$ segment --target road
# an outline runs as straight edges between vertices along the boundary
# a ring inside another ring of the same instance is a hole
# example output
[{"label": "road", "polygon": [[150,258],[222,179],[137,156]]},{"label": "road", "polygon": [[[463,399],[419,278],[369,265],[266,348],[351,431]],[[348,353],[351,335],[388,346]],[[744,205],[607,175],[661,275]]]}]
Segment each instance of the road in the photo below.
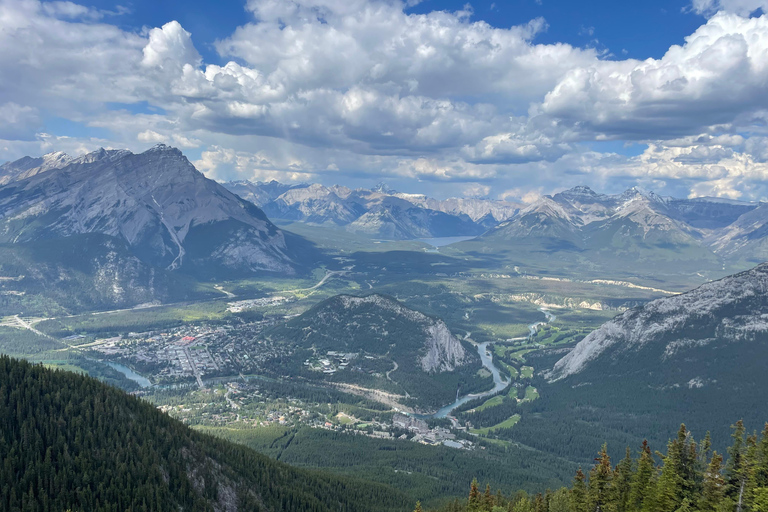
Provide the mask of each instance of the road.
[{"label": "road", "polygon": [[17,323],[22,327],[31,331],[40,336],[57,341],[60,341],[40,331],[35,328],[30,324],[17,315],[14,316]]},{"label": "road", "polygon": [[203,390],[204,386],[200,372],[192,357],[188,347],[184,347],[184,352],[193,371],[199,387]]}]

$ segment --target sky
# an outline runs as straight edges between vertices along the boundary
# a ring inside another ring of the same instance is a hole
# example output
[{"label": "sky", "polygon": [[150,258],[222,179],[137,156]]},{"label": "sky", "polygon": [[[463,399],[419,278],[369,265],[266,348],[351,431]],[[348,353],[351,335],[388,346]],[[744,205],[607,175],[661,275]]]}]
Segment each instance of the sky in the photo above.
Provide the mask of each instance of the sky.
[{"label": "sky", "polygon": [[484,1],[394,0],[83,1],[0,0],[0,162],[57,151],[78,155],[103,147],[143,151],[160,142],[177,147],[208,177],[221,181],[242,179],[370,187],[380,182],[405,192],[423,193],[439,198],[459,196],[527,201],[580,184],[611,194],[634,186],[677,197],[709,196],[768,201],[768,0],[649,0],[642,2],[539,0]]}]

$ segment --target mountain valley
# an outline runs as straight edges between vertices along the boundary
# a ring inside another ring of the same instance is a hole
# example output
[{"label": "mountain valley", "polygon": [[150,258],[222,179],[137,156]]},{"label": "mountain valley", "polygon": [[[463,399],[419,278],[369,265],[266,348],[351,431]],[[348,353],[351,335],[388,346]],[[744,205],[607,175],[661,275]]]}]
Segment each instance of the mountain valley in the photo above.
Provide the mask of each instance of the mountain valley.
[{"label": "mountain valley", "polygon": [[[403,510],[419,498],[431,506],[464,491],[469,473],[506,488],[539,491],[564,485],[579,464],[588,464],[603,440],[615,451],[648,435],[657,447],[684,421],[700,432],[710,430],[714,444],[724,447],[734,416],[755,424],[765,419],[761,405],[763,343],[768,335],[765,266],[752,264],[763,256],[763,204],[706,198],[674,199],[633,188],[619,195],[603,195],[581,186],[525,205],[482,199],[435,199],[392,191],[384,187],[354,190],[338,186],[237,182],[221,185],[204,177],[178,150],[160,145],[140,154],[106,149],[75,158],[57,153],[0,166],[0,352],[55,368],[89,374],[139,396],[196,430],[245,445],[291,465],[333,473],[322,478],[358,478],[397,490],[381,510]],[[247,483],[217,476],[234,490]]]}]

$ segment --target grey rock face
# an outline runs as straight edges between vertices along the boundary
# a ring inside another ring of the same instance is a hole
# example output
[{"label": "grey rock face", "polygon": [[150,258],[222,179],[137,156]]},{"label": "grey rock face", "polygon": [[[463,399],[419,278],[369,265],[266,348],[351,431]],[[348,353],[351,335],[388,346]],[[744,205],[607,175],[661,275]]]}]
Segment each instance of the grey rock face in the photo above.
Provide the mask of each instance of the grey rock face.
[{"label": "grey rock face", "polygon": [[19,243],[89,233],[100,233],[123,240],[146,262],[173,270],[193,265],[215,265],[248,271],[294,272],[294,265],[284,234],[270,222],[261,210],[205,177],[176,149],[160,144],[141,154],[103,149],[75,159],[59,154],[5,166],[6,185],[0,189],[0,242]]},{"label": "grey rock face", "polygon": [[[573,350],[556,363],[550,375],[550,380],[558,380],[577,374],[590,368],[600,358],[638,353],[648,348],[663,359],[676,356],[691,348],[705,346],[717,340],[730,343],[768,337],[768,264],[763,264],[751,270],[708,283],[686,293],[653,301],[641,307],[630,310],[618,316],[590,334],[575,346]],[[647,360],[648,366],[656,363]]]}]

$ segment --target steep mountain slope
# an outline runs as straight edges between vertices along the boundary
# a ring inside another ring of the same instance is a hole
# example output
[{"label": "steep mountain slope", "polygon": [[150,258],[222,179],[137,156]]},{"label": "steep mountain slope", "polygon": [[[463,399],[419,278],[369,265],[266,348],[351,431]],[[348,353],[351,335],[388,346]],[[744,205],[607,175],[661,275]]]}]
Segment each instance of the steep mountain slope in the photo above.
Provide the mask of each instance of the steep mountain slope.
[{"label": "steep mountain slope", "polygon": [[507,202],[475,199],[451,199],[440,201],[420,195],[398,193],[382,186],[371,189],[352,189],[342,186],[325,186],[316,184],[289,186],[273,182],[266,183],[234,182],[223,184],[231,191],[261,207],[270,218],[298,221],[316,224],[344,227],[348,230],[378,238],[397,239],[454,236],[475,236],[514,214],[518,206]]},{"label": "steep mountain slope", "polygon": [[274,180],[265,183],[259,182],[253,182],[246,180],[239,180],[226,183],[224,185],[227,189],[244,199],[253,203],[260,208],[277,198],[284,193],[294,188],[299,188],[303,185],[289,185],[280,183]]},{"label": "steep mountain slope", "polygon": [[159,144],[142,154],[103,149],[76,159],[63,159],[62,166],[28,176],[22,173],[0,189],[0,243],[22,243],[89,233],[108,235],[126,243],[143,262],[156,267],[206,273],[220,271],[293,273],[296,268],[296,251],[287,235],[274,226],[260,210],[199,173],[178,150]]},{"label": "steep mountain slope", "polygon": [[[555,365],[550,376],[555,381],[587,372],[596,363],[603,373],[613,368],[625,373],[628,364],[657,367],[657,384],[701,388],[713,381],[723,383],[735,378],[741,381],[745,376],[718,375],[718,369],[710,366],[720,353],[729,352],[729,357],[739,353],[768,352],[768,264],[763,264],[753,269],[709,283],[687,293],[654,301],[620,315],[589,335]],[[673,373],[666,373],[667,368]]]},{"label": "steep mountain slope", "polygon": [[714,232],[705,240],[717,253],[730,260],[741,260],[752,264],[768,260],[768,204],[762,202],[759,206],[741,215],[732,223]]},{"label": "steep mountain slope", "polygon": [[175,302],[195,298],[199,299],[218,294],[214,289],[206,292],[197,287],[195,281],[188,276],[147,265],[134,255],[124,241],[101,234],[84,234],[62,238],[42,240],[23,244],[0,244],[0,297],[0,316],[23,313],[29,315],[54,316],[97,309],[126,307],[154,301]]},{"label": "steep mountain slope", "polygon": [[96,510],[307,511],[401,510],[406,509],[404,496],[392,487],[296,469],[268,458],[249,449],[198,433],[158,411],[151,405],[90,378],[67,372],[57,372],[0,356],[0,474],[0,510]]},{"label": "steep mountain slope", "polygon": [[549,382],[540,381],[541,399],[533,408],[537,414],[524,416],[517,432],[519,441],[539,448],[539,440],[567,434],[574,443],[583,444],[599,435],[615,446],[624,446],[629,437],[668,431],[683,422],[699,432],[711,431],[714,441],[722,446],[727,443],[733,418],[742,418],[749,424],[758,425],[765,421],[765,391],[768,387],[768,373],[765,365],[768,358],[768,263],[750,270],[708,283],[684,294],[659,299],[621,314],[590,334],[565,355],[549,362],[546,356],[531,362],[541,368],[553,363],[551,371],[543,373]]},{"label": "steep mountain slope", "polygon": [[[444,322],[408,308],[393,298],[377,294],[362,297],[339,295],[326,300],[284,325],[274,329],[268,334],[271,338],[287,341],[302,349],[298,353],[297,362],[309,357],[326,357],[327,352],[350,353],[356,354],[350,362],[350,368],[333,373],[332,380],[362,384],[398,392],[405,392],[419,405],[432,407],[447,404],[456,394],[457,386],[461,386],[462,393],[479,388],[491,388],[491,379],[476,377],[481,364],[475,349],[453,335]],[[304,376],[312,376],[312,372],[306,371]]]}]

